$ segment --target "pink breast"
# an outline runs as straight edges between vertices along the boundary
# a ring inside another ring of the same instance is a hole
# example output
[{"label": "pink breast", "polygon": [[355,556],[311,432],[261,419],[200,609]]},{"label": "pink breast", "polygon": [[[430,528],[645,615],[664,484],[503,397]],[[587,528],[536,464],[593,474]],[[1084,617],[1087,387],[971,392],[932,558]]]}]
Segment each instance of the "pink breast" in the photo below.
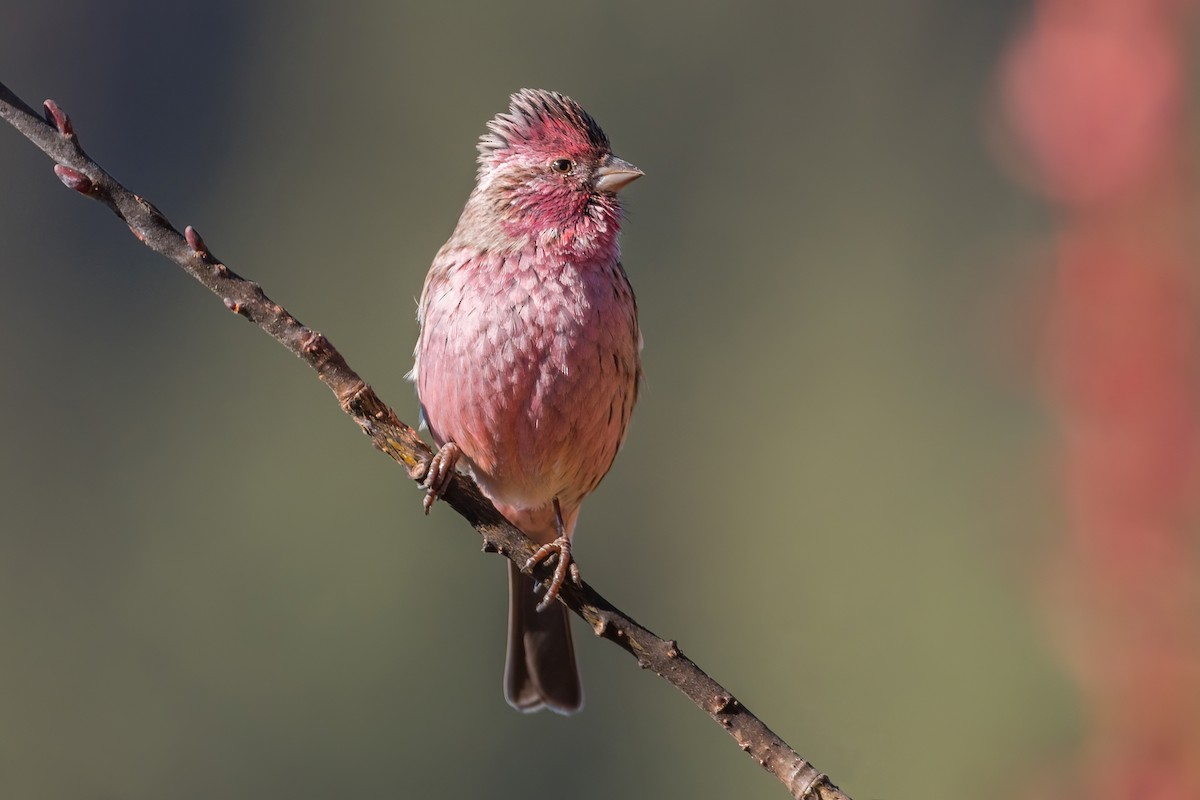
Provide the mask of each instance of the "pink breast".
[{"label": "pink breast", "polygon": [[418,391],[431,429],[439,444],[452,440],[461,448],[482,488],[496,501],[519,508],[539,508],[558,496],[565,507],[575,508],[607,472],[623,439],[636,397],[639,368],[639,342],[633,294],[617,263],[550,266],[535,253],[505,258],[493,256],[471,263],[461,256],[426,298],[419,355]]}]

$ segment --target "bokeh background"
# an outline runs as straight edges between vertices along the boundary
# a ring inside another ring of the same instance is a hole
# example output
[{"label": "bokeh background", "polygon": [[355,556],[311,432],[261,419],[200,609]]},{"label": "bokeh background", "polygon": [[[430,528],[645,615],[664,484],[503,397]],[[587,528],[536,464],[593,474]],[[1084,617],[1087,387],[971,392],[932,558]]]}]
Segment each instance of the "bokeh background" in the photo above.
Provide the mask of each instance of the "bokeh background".
[{"label": "bokeh background", "polygon": [[[1200,797],[1195,531],[1196,396],[1193,3],[1177,0],[920,0],[823,3],[164,3],[0,0],[0,78],[33,105],[50,96],[72,115],[84,145],[107,169],[181,225],[195,224],[216,254],[334,342],[403,417],[416,420],[409,370],[421,281],[473,183],[475,138],[517,87],[552,87],[578,98],[647,177],[626,192],[625,260],[642,307],[647,385],[622,457],[580,518],[576,552],[590,582],[649,627],[671,638],[855,798]],[[501,700],[505,569],[451,511],[422,517],[418,492],[360,435],[309,371],[170,265],[139,246],[105,210],[62,189],[39,151],[0,127],[0,615],[0,796],[13,798],[782,797],[782,790],[687,701],[612,646],[576,629],[589,704],[581,717],[519,716]]]}]

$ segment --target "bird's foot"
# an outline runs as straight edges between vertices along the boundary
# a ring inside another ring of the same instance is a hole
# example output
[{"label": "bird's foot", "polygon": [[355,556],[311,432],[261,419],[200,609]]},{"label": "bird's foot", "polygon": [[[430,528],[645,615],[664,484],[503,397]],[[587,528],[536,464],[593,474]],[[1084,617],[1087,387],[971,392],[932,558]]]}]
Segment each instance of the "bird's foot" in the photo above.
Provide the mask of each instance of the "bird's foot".
[{"label": "bird's foot", "polygon": [[455,472],[455,466],[462,453],[459,447],[452,442],[446,442],[429,461],[421,484],[426,490],[426,495],[423,501],[424,513],[428,515],[434,503],[448,488]]},{"label": "bird's foot", "polygon": [[556,599],[569,574],[572,581],[577,587],[583,587],[578,564],[572,559],[570,540],[563,535],[552,542],[541,546],[524,565],[523,571],[529,572],[538,564],[552,557],[556,558],[557,562],[553,577],[545,587],[545,595],[536,608],[540,613],[551,606]]}]

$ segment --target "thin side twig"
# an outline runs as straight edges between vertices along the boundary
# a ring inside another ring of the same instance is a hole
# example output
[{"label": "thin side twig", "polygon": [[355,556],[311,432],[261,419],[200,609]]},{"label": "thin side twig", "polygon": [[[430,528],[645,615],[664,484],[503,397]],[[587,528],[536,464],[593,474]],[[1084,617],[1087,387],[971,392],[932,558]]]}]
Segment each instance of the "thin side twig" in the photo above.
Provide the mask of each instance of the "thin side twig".
[{"label": "thin side twig", "polygon": [[[421,481],[432,453],[413,428],[403,423],[347,363],[325,336],[303,325],[283,307],[270,300],[258,284],[240,277],[214,256],[198,233],[189,225],[182,235],[153,205],[112,178],[82,150],[70,119],[52,100],[45,101],[45,120],[0,82],[0,116],[56,162],[55,173],[66,186],[109,207],[144,245],[177,265],[220,298],[229,310],[246,318],[309,365],[334,394],[343,410],[356,422],[375,447],[403,466],[414,481]],[[580,588],[567,583],[560,595],[561,602],[591,625],[596,635],[612,641],[635,657],[640,667],[652,670],[677,688],[728,732],[740,748],[786,786],[793,797],[802,800],[850,800],[836,786],[756,717],[727,690],[682,653],[675,641],[663,640],[612,605],[586,583]],[[481,533],[484,551],[496,552],[523,566],[537,546],[504,519],[468,476],[457,475],[442,499]],[[547,581],[553,569],[542,564],[534,570],[535,577]]]}]

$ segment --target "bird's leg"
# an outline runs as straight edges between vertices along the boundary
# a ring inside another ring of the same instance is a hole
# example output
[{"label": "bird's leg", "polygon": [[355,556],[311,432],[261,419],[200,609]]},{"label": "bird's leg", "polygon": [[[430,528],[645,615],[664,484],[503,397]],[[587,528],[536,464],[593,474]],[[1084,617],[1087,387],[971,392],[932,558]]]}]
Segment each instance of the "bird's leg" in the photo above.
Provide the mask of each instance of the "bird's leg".
[{"label": "bird's leg", "polygon": [[557,558],[554,576],[546,588],[545,595],[537,607],[538,612],[545,611],[557,598],[560,590],[569,575],[576,586],[583,587],[579,568],[571,556],[570,541],[565,532],[565,527],[558,498],[553,500],[557,537],[553,542],[541,546],[524,565],[523,571],[530,572],[536,565],[552,556]]},{"label": "bird's leg", "polygon": [[461,455],[461,450],[455,443],[447,441],[430,460],[426,468],[426,472],[420,484],[426,489],[426,495],[423,501],[423,508],[427,516],[433,505],[444,493],[449,486],[455,472],[455,466]]}]

